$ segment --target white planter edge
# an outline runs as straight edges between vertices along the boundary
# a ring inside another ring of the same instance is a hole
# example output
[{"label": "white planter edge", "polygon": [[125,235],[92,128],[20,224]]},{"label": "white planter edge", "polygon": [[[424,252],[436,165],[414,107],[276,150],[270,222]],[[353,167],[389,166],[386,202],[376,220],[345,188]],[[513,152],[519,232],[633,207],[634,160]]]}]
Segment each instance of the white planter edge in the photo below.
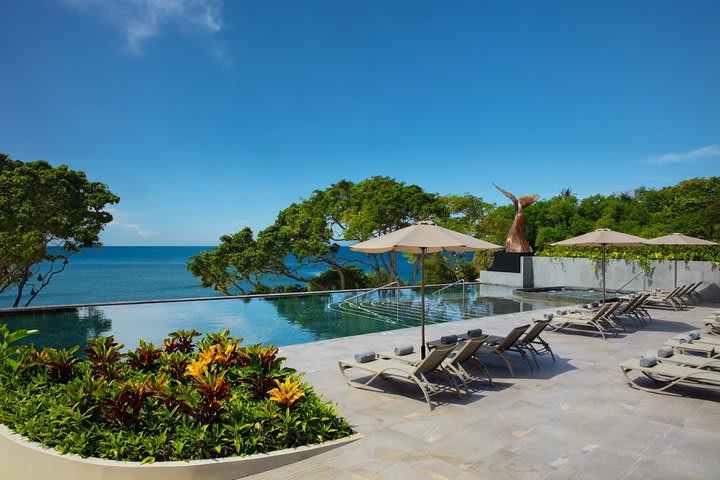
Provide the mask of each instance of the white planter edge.
[{"label": "white planter edge", "polygon": [[12,432],[4,425],[0,424],[0,463],[4,476],[17,480],[33,480],[45,478],[56,480],[100,479],[107,480],[187,480],[201,478],[205,480],[231,480],[266,471],[296,462],[353,442],[363,437],[360,433],[328,442],[242,457],[231,457],[218,459],[158,462],[147,464],[109,460],[91,457],[85,458],[72,454],[63,454],[30,441]]}]

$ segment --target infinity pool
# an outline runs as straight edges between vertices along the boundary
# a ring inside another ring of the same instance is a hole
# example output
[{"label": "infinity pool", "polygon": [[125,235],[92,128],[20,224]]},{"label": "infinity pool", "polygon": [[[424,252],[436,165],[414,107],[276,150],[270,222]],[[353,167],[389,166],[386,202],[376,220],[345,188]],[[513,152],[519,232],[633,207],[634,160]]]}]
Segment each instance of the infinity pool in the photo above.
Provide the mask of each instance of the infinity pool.
[{"label": "infinity pool", "polygon": [[[169,332],[181,329],[195,329],[203,333],[229,329],[232,335],[244,338],[246,344],[263,342],[281,346],[389,330],[420,325],[420,298],[418,288],[406,289],[378,291],[349,301],[358,292],[346,293],[312,294],[275,298],[228,299],[78,308],[74,311],[0,316],[0,322],[8,325],[11,330],[24,328],[41,330],[30,339],[38,347],[48,346],[58,348],[84,343],[87,338],[114,335],[117,341],[133,349],[141,338],[159,345]],[[527,301],[513,296],[512,290],[474,284],[464,286],[453,286],[438,292],[439,287],[427,287],[426,292],[426,323],[438,323],[545,308],[559,303],[540,300]]]}]

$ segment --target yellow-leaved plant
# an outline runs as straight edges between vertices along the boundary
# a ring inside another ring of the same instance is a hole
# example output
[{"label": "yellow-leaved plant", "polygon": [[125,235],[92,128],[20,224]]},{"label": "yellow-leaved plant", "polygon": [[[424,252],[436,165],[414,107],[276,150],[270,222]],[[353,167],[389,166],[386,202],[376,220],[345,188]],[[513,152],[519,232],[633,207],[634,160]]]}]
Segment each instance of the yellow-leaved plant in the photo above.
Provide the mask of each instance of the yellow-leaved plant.
[{"label": "yellow-leaved plant", "polygon": [[270,397],[270,401],[276,402],[284,408],[288,409],[304,395],[304,390],[299,388],[300,382],[300,378],[292,379],[289,375],[284,382],[277,380],[275,380],[277,387],[267,391]]}]

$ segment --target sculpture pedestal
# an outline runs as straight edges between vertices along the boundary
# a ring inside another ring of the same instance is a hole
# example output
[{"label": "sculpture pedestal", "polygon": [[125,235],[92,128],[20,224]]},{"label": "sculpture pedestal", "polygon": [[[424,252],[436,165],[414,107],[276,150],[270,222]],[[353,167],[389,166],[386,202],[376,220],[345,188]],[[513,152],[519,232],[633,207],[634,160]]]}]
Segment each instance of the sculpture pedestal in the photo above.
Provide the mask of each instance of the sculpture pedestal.
[{"label": "sculpture pedestal", "polygon": [[521,253],[499,251],[494,253],[493,266],[488,269],[490,271],[514,273],[521,273],[521,258],[527,256],[533,256],[533,252]]}]

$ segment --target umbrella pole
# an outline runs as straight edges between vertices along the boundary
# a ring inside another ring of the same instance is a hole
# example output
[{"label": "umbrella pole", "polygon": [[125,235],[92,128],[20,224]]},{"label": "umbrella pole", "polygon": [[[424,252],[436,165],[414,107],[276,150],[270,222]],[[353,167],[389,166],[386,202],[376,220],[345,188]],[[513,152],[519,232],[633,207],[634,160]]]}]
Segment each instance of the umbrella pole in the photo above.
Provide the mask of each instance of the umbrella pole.
[{"label": "umbrella pole", "polygon": [[603,305],[605,305],[606,301],[606,269],[605,248],[605,244],[602,244],[602,290],[603,296],[602,294]]},{"label": "umbrella pole", "polygon": [[677,245],[674,250],[674,287],[672,288],[677,288],[677,256],[678,250]]},{"label": "umbrella pole", "polygon": [[426,356],[425,324],[425,258],[425,254],[426,248],[422,246],[421,251],[421,357],[423,360]]}]

